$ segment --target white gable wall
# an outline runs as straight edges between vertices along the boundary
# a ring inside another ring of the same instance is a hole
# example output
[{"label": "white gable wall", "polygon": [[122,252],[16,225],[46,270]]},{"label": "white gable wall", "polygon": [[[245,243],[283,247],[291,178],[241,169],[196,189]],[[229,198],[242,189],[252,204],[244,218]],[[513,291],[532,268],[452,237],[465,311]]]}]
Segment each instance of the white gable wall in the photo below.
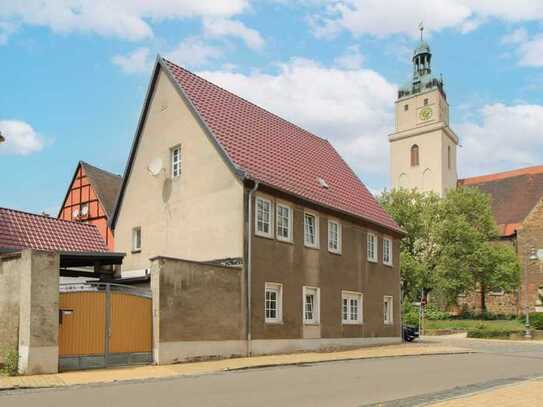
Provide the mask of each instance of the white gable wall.
[{"label": "white gable wall", "polygon": [[[230,257],[243,257],[243,185],[235,176],[163,70],[158,76],[126,187],[115,230],[115,251],[128,253],[123,264],[123,270],[149,268],[149,258],[160,255],[199,261]],[[171,179],[170,150],[180,144],[182,153],[181,176]],[[132,253],[132,230],[136,227],[141,227],[142,238],[141,253]],[[150,162],[159,158],[163,161],[163,169],[158,176],[150,175],[147,168]]]}]

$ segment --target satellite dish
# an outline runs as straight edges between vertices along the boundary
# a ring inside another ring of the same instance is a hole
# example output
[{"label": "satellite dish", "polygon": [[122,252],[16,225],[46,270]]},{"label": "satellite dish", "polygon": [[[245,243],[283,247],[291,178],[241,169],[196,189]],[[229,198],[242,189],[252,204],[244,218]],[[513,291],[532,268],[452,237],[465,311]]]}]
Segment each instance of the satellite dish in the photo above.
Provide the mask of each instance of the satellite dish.
[{"label": "satellite dish", "polygon": [[148,172],[153,176],[158,176],[163,168],[162,160],[159,158],[154,158],[149,164],[147,168]]}]

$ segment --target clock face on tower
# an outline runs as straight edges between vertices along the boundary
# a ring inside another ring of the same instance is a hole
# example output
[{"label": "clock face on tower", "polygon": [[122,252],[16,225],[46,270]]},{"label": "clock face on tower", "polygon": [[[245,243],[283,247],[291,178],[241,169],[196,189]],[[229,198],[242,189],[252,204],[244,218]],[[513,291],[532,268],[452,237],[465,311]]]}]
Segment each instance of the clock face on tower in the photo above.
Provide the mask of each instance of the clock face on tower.
[{"label": "clock face on tower", "polygon": [[422,121],[426,121],[431,119],[433,114],[433,111],[431,107],[425,107],[419,111],[419,117]]}]

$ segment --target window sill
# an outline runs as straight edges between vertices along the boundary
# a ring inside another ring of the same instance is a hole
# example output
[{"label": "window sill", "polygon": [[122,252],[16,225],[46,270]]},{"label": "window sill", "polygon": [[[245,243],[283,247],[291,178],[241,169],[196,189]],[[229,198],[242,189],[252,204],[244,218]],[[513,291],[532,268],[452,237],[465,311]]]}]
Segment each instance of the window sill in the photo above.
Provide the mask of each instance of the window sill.
[{"label": "window sill", "polygon": [[318,246],[309,245],[306,243],[304,243],[304,247],[309,249],[318,250],[321,248]]},{"label": "window sill", "polygon": [[395,324],[392,322],[385,322],[384,325],[388,327],[392,326]]},{"label": "window sill", "polygon": [[369,263],[378,264],[378,260],[376,259],[369,259],[367,260]]},{"label": "window sill", "polygon": [[276,238],[277,241],[281,243],[294,244],[293,240],[291,239],[286,239]]},{"label": "window sill", "polygon": [[138,250],[133,250],[132,249],[131,254],[136,254],[141,253],[141,249],[136,249]]},{"label": "window sill", "polygon": [[283,321],[281,320],[267,320],[266,319],[265,324],[270,325],[283,325]]},{"label": "window sill", "polygon": [[273,234],[269,234],[269,235],[257,232],[255,232],[255,236],[267,239],[274,240],[274,238]]},{"label": "window sill", "polygon": [[392,268],[394,267],[393,263],[384,263],[383,261],[383,265],[387,266],[388,267]]},{"label": "window sill", "polygon": [[329,249],[328,249],[328,252],[331,254],[340,256],[343,253],[339,250],[337,251]]},{"label": "window sill", "polygon": [[304,325],[313,326],[319,326],[320,324],[320,322],[314,322],[304,321],[303,325],[304,323]]},{"label": "window sill", "polygon": [[354,326],[358,325],[360,326],[364,324],[363,322],[359,321],[342,321],[342,325],[354,325]]}]

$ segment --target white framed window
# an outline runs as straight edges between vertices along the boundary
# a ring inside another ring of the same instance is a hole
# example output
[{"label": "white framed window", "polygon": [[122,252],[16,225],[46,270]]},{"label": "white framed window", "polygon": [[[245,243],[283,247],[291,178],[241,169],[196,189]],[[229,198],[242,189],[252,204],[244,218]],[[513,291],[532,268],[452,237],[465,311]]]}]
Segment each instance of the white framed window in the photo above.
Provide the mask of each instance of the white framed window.
[{"label": "white framed window", "polygon": [[132,230],[132,251],[141,251],[142,238],[141,231],[141,227],[134,227]]},{"label": "white framed window", "polygon": [[256,209],[255,212],[255,234],[261,236],[271,238],[273,237],[273,205],[271,201],[267,199],[260,197],[256,197],[255,202]]},{"label": "white framed window", "polygon": [[181,146],[176,146],[171,149],[170,157],[171,155],[171,174],[172,178],[180,177],[181,173]]},{"label": "white framed window", "polygon": [[288,206],[283,204],[277,203],[276,208],[276,236],[278,240],[285,241],[292,241],[292,209]]},{"label": "white framed window", "polygon": [[264,306],[265,316],[265,323],[278,323],[282,322],[282,285],[278,283],[265,283],[265,302]]},{"label": "white framed window", "polygon": [[330,252],[340,254],[342,247],[342,226],[338,221],[328,220],[328,249]]},{"label": "white framed window", "polygon": [[363,296],[360,292],[342,291],[342,324],[359,324],[363,323]]},{"label": "white framed window", "polygon": [[304,243],[307,247],[318,248],[319,246],[319,220],[318,216],[312,213],[306,212],[304,214]]},{"label": "white framed window", "polygon": [[384,323],[388,325],[393,324],[393,297],[391,296],[384,296]]},{"label": "white framed window", "polygon": [[392,247],[392,239],[386,237],[384,238],[383,239],[383,264],[391,266],[393,265],[393,259],[392,261],[393,256]]},{"label": "white framed window", "polygon": [[303,320],[305,324],[319,324],[320,320],[320,289],[316,287],[309,287],[303,286]]},{"label": "white framed window", "polygon": [[377,257],[378,249],[378,243],[377,236],[373,233],[369,232],[367,235],[367,257],[368,261],[373,262],[377,262],[378,260],[378,255]]}]

